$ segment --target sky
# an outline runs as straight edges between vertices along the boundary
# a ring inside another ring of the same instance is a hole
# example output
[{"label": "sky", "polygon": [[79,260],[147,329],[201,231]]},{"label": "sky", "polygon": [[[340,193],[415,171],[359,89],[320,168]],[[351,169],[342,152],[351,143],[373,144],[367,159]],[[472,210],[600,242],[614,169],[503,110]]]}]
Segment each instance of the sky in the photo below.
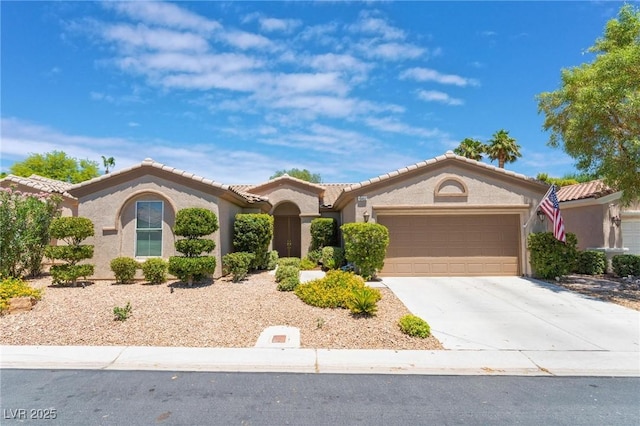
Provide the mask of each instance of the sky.
[{"label": "sky", "polygon": [[497,131],[505,128],[521,147],[522,157],[504,168],[533,177],[542,172],[558,177],[575,171],[574,161],[558,148],[547,147],[549,133],[542,129],[544,117],[538,113],[536,95],[560,88],[561,70],[593,61],[593,55],[585,51],[602,35],[607,21],[616,17],[622,2],[284,2],[61,2],[1,1],[0,170],[8,172],[10,165],[32,154],[61,150],[74,158],[94,160],[102,166],[102,156],[115,158],[115,170],[137,164],[148,158],[226,184],[262,183],[277,171],[298,168],[320,174],[324,182],[358,182],[446,153],[468,136],[486,142]]}]

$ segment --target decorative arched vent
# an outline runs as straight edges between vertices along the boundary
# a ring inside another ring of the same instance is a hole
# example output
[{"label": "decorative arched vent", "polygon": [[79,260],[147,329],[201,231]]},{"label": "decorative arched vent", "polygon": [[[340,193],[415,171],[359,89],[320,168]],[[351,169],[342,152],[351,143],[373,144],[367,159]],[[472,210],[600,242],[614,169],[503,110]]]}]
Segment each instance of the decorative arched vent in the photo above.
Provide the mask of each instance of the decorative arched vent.
[{"label": "decorative arched vent", "polygon": [[465,183],[460,179],[456,177],[446,177],[438,182],[435,188],[434,195],[434,200],[437,202],[456,201],[454,202],[466,201],[468,196],[468,189]]}]

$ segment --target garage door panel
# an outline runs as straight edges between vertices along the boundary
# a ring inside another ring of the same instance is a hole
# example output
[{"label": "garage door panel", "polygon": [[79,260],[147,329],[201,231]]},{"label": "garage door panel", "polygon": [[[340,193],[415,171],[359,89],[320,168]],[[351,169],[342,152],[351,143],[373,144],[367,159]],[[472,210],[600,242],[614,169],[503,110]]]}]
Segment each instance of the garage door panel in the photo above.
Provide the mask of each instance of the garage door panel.
[{"label": "garage door panel", "polygon": [[451,216],[378,216],[378,222],[388,227],[390,234],[390,243],[381,275],[412,276],[448,276],[519,275],[519,219],[517,215],[478,215],[449,217]]}]

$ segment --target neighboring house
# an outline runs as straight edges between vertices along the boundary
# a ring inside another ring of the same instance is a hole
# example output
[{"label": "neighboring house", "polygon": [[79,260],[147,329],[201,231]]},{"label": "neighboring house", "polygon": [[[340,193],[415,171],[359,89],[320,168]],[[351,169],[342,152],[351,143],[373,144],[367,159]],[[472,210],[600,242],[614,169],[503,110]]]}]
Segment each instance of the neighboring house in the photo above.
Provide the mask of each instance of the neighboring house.
[{"label": "neighboring house", "polygon": [[77,208],[78,204],[76,198],[67,192],[67,191],[73,184],[43,177],[34,174],[27,178],[13,175],[11,174],[0,180],[0,187],[5,188],[12,188],[21,192],[37,194],[42,192],[59,194],[62,198],[62,216],[73,216],[77,215]]},{"label": "neighboring house", "polygon": [[76,214],[91,219],[95,226],[96,236],[86,243],[95,245],[95,279],[113,278],[108,264],[114,257],[127,256],[141,259],[175,255],[172,228],[177,210],[188,207],[203,207],[215,211],[221,228],[211,237],[217,242],[214,254],[219,262],[215,276],[221,275],[221,256],[233,250],[233,224],[236,213],[268,213],[274,216],[274,236],[272,246],[282,256],[305,256],[309,250],[311,221],[318,217],[333,217],[340,223],[374,221],[389,227],[390,243],[382,275],[411,276],[510,275],[531,275],[526,243],[527,233],[544,229],[544,224],[534,218],[524,227],[548,188],[546,184],[519,174],[449,153],[358,183],[332,184],[310,183],[285,175],[257,185],[225,185],[146,159],[140,164],[71,186],[66,191],[79,202]]},{"label": "neighboring house", "polygon": [[622,193],[611,189],[598,179],[589,182],[566,186],[559,189],[558,196],[561,211],[565,224],[565,230],[576,234],[578,241],[578,247],[582,250],[591,249],[604,251],[610,260],[614,255],[626,253],[640,254],[640,202],[625,207],[620,204]]}]

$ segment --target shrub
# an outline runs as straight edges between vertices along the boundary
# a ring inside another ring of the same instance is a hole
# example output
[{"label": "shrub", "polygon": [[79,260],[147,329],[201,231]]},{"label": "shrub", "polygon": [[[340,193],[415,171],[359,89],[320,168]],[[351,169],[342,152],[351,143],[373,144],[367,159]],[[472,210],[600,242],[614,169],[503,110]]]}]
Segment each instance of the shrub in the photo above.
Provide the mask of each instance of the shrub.
[{"label": "shrub", "polygon": [[347,300],[351,297],[353,289],[361,289],[366,287],[364,281],[361,277],[349,272],[345,272],[337,270],[332,270],[327,273],[325,277],[301,284],[295,289],[295,294],[304,302],[310,305],[325,308],[347,307]]},{"label": "shrub", "polygon": [[42,290],[30,287],[26,282],[18,278],[5,278],[0,283],[0,313],[8,308],[10,299],[16,297],[32,297],[39,301],[42,296]]},{"label": "shrub", "polygon": [[273,216],[266,214],[238,214],[235,216],[234,229],[234,235],[233,244],[236,251],[253,253],[255,256],[252,262],[251,269],[266,269],[269,263],[268,248],[273,236]]},{"label": "shrub", "polygon": [[322,250],[321,248],[319,249],[315,249],[308,252],[306,257],[317,265],[321,260],[322,258]]},{"label": "shrub", "polygon": [[357,288],[353,289],[350,296],[345,303],[347,307],[353,314],[371,316],[377,312],[377,303],[381,297],[379,290],[371,288],[365,287],[363,288]]},{"label": "shrub", "polygon": [[528,248],[530,251],[530,262],[535,274],[544,279],[552,279],[566,275],[574,269],[578,251],[576,247],[578,241],[574,233],[566,233],[566,243],[563,243],[554,238],[552,232],[544,232],[542,233],[533,233],[528,236]]},{"label": "shrub", "polygon": [[94,265],[90,264],[79,264],[80,261],[92,258],[94,247],[91,245],[82,245],[81,242],[87,238],[94,235],[94,226],[90,219],[82,217],[60,217],[53,220],[50,227],[50,236],[66,243],[68,245],[50,246],[46,248],[45,252],[47,256],[53,259],[63,260],[67,264],[59,265],[55,265],[50,268],[50,274],[52,275],[54,284],[67,284],[76,285],[78,277],[82,277],[86,278],[94,273]]},{"label": "shrub", "polygon": [[291,276],[283,279],[278,283],[277,289],[280,291],[294,291],[297,286],[298,286],[300,282],[298,276]]},{"label": "shrub", "polygon": [[41,272],[42,262],[46,248],[50,242],[50,225],[53,219],[60,215],[60,206],[62,199],[59,195],[23,193],[9,188],[0,188],[0,276],[19,278],[26,272],[34,277]]},{"label": "shrub", "polygon": [[119,257],[112,260],[110,264],[110,267],[115,276],[116,282],[124,284],[131,283],[134,281],[135,275],[139,265],[135,259],[127,257]]},{"label": "shrub", "polygon": [[326,246],[322,248],[322,257],[321,262],[324,268],[331,269],[337,269],[341,267],[344,262],[344,251],[341,247]]},{"label": "shrub", "polygon": [[169,258],[168,270],[174,276],[191,286],[194,281],[199,281],[214,272],[216,267],[216,258],[201,254],[212,252],[215,247],[215,241],[201,238],[218,230],[218,223],[217,216],[212,211],[202,208],[187,208],[177,211],[174,229],[174,233],[185,238],[175,242],[175,249],[184,256],[173,256]]},{"label": "shrub", "polygon": [[310,229],[311,237],[311,249],[313,250],[320,249],[326,246],[336,245],[337,241],[337,223],[335,219],[331,218],[316,218],[311,221]]},{"label": "shrub", "polygon": [[431,333],[429,324],[421,318],[410,314],[408,314],[399,319],[398,324],[402,332],[410,336],[416,337],[425,338],[429,337]]},{"label": "shrub", "polygon": [[236,252],[234,253],[229,253],[223,256],[222,262],[226,273],[231,273],[233,278],[233,282],[238,282],[244,279],[248,273],[251,262],[254,258],[254,254],[245,252]]},{"label": "shrub", "polygon": [[286,265],[284,266],[279,266],[276,271],[275,278],[276,282],[280,282],[288,278],[292,278],[293,277],[299,279],[299,268],[291,265]]},{"label": "shrub", "polygon": [[299,268],[301,263],[301,259],[296,257],[285,257],[279,259],[278,264],[279,267],[286,266],[293,266],[297,268]]},{"label": "shrub", "polygon": [[606,255],[604,252],[596,251],[591,251],[579,251],[577,255],[576,267],[575,271],[580,274],[597,275],[603,274],[606,270]]},{"label": "shrub", "polygon": [[303,270],[312,270],[316,268],[317,267],[317,263],[314,262],[305,257],[305,258],[301,260],[300,265],[300,269]]},{"label": "shrub", "polygon": [[353,262],[361,275],[366,279],[373,277],[383,266],[387,247],[389,243],[389,235],[388,230],[385,226],[375,223],[348,223],[341,226],[343,234],[345,251],[345,257],[348,262]]},{"label": "shrub", "polygon": [[167,278],[166,274],[168,268],[168,264],[165,260],[158,258],[149,258],[143,264],[142,262],[141,268],[146,281],[152,284],[160,284],[166,282]]},{"label": "shrub", "polygon": [[117,307],[117,306],[113,308],[114,320],[119,321],[124,321],[130,317],[132,310],[132,308],[130,302],[126,302],[128,303],[123,307]]},{"label": "shrub", "polygon": [[636,255],[628,254],[622,255],[617,255],[612,258],[612,267],[614,272],[617,276],[624,277],[631,275],[634,276],[640,276],[640,256]]},{"label": "shrub", "polygon": [[269,270],[273,270],[277,267],[278,263],[279,256],[277,250],[273,250],[268,252],[268,260],[266,269]]}]

